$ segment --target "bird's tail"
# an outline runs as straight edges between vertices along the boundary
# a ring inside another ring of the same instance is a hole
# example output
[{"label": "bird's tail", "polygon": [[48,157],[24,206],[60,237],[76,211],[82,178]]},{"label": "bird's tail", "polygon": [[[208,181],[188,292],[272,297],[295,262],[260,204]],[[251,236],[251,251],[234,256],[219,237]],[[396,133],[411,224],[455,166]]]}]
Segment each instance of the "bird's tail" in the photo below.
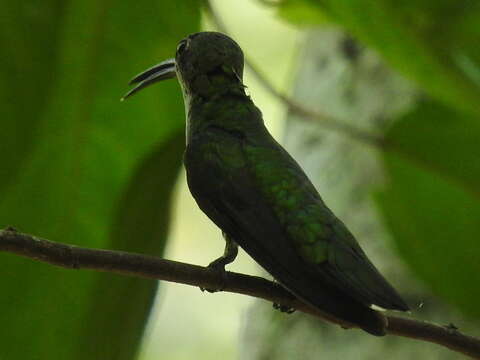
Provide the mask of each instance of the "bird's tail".
[{"label": "bird's tail", "polygon": [[359,321],[357,324],[360,328],[369,333],[376,336],[382,336],[386,335],[386,330],[388,322],[385,316],[379,312],[368,308],[363,312],[359,313]]}]

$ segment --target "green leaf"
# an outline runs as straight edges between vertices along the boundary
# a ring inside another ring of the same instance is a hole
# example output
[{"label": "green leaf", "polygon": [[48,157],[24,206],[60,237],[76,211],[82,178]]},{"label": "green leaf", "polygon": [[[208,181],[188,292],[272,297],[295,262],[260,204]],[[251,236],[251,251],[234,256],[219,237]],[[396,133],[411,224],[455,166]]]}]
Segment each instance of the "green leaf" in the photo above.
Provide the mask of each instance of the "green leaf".
[{"label": "green leaf", "polygon": [[477,117],[455,111],[446,106],[433,102],[422,102],[411,112],[395,123],[387,135],[387,143],[391,143],[392,149],[401,153],[419,166],[426,168],[474,195],[480,195],[478,184],[480,177],[480,150],[477,145],[480,133],[480,124]]},{"label": "green leaf", "polygon": [[[185,132],[183,128],[165,143],[160,144],[156,150],[141,162],[120,202],[112,229],[111,238],[111,248],[127,251],[158,255],[164,252],[169,225],[170,199],[180,166],[185,145]],[[102,274],[97,278],[94,293],[99,295],[92,298],[92,303],[87,318],[96,320],[87,322],[81,338],[83,342],[76,353],[76,358],[81,359],[95,358],[120,360],[133,358],[140,342],[142,333],[156,290],[158,281],[123,277],[109,274]]]},{"label": "green leaf", "polygon": [[308,0],[285,0],[278,3],[277,13],[280,17],[289,22],[296,25],[308,27],[329,22],[329,21],[324,11],[315,4]]},{"label": "green leaf", "polygon": [[476,284],[476,277],[480,270],[480,249],[477,244],[480,233],[480,194],[478,187],[480,176],[480,149],[477,142],[480,137],[480,123],[477,118],[452,110],[437,103],[421,103],[415,110],[396,123],[388,134],[391,151],[386,152],[384,159],[389,181],[388,188],[378,196],[380,206],[400,251],[406,261],[420,278],[435,292],[467,314],[480,319],[480,312],[477,299],[480,294],[480,290]]},{"label": "green leaf", "polygon": [[[138,184],[146,182],[145,173],[139,165],[150,154],[178,134],[184,123],[183,101],[176,81],[159,84],[123,103],[119,101],[131,76],[151,65],[173,55],[178,41],[199,28],[199,3],[194,0],[177,3],[166,1],[139,0],[133,9],[131,2],[88,1],[27,1],[15,6],[10,1],[2,1],[1,25],[4,30],[14,28],[0,37],[2,50],[12,48],[12,55],[2,59],[3,68],[2,79],[12,79],[0,85],[0,106],[8,110],[2,120],[3,138],[15,137],[2,144],[1,161],[9,167],[2,172],[0,207],[0,226],[12,225],[23,231],[57,241],[92,247],[132,249],[160,256],[164,245],[165,234],[157,227],[166,222],[169,187],[177,171],[172,162],[178,152],[157,157],[158,171],[162,172],[166,182],[158,184],[158,194],[139,194]],[[0,305],[3,309],[0,342],[2,356],[9,359],[68,359],[83,358],[85,344],[96,344],[87,358],[104,359],[93,353],[114,354],[116,347],[125,352],[124,360],[133,354],[152,300],[154,283],[118,277],[107,288],[103,274],[57,269],[2,253],[2,295]],[[134,209],[146,206],[135,218],[126,210],[127,203]],[[122,318],[126,320],[119,329],[111,327]],[[108,312],[91,314],[97,306]],[[105,339],[101,346],[94,340]],[[125,220],[129,216],[139,224]],[[161,194],[166,203],[157,201]],[[123,311],[132,312],[130,319]],[[126,333],[119,337],[121,329]]]},{"label": "green leaf", "polygon": [[2,157],[2,165],[0,169],[0,191],[8,184],[14,181],[21,166],[38,139],[37,134],[38,130],[41,125],[41,115],[46,105],[53,84],[51,80],[56,74],[60,22],[64,13],[66,1],[43,1],[41,9],[36,9],[35,0],[15,1],[5,1],[0,1],[2,14],[0,18],[0,70],[0,100],[2,115],[2,131],[0,131],[0,154],[9,154]]},{"label": "green leaf", "polygon": [[314,5],[325,12],[333,20],[345,27],[361,40],[375,48],[395,67],[413,79],[431,95],[454,107],[480,115],[480,46],[478,46],[480,35],[480,2],[468,0],[409,0],[405,1],[385,0],[354,0],[348,1],[326,0],[319,1],[309,0],[295,0],[299,7],[308,2],[309,6]]}]

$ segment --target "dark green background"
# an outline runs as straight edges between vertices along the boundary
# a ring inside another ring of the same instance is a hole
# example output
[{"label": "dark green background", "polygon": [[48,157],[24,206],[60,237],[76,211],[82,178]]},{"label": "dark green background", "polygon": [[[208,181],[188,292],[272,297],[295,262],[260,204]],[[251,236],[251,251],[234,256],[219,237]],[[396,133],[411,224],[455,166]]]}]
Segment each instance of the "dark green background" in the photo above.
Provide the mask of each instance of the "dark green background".
[{"label": "dark green background", "polygon": [[[158,61],[173,56],[178,40],[199,29],[199,4],[195,0],[179,2],[140,0],[134,3],[127,1],[41,1],[28,0],[20,2],[2,1],[0,20],[1,75],[0,85],[2,116],[0,137],[1,175],[0,226],[8,225],[49,239],[83,246],[118,249],[162,255],[168,229],[170,193],[177,176],[184,144],[184,116],[183,101],[176,82],[170,82],[126,103],[119,102],[131,76]],[[2,253],[0,282],[2,290],[0,302],[2,325],[0,329],[0,358],[11,359],[131,359],[137,348],[156,288],[156,282],[83,271],[71,272]]]}]

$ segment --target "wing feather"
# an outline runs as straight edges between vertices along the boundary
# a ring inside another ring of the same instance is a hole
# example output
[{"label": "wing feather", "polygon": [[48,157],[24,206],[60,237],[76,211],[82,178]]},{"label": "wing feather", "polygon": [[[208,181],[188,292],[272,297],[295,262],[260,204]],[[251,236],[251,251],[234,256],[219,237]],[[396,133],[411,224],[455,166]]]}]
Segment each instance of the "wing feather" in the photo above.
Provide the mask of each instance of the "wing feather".
[{"label": "wing feather", "polygon": [[[338,270],[331,266],[332,272],[328,274],[319,267],[306,262],[297,249],[295,241],[286,230],[273,208],[268,194],[263,191],[258,181],[258,177],[251,163],[252,159],[246,152],[246,146],[254,146],[239,134],[232,134],[216,128],[204,132],[189,143],[185,156],[185,162],[189,187],[200,208],[206,213],[208,217],[232,238],[269,273],[278,281],[298,297],[318,308],[322,312],[332,315],[344,321],[355,324],[376,335],[381,335],[385,332],[382,318],[374,311],[368,308],[362,298],[355,299],[332,281],[337,275]],[[347,276],[343,276],[344,282],[356,288],[357,284],[351,281]],[[343,259],[338,258],[339,265]]]}]

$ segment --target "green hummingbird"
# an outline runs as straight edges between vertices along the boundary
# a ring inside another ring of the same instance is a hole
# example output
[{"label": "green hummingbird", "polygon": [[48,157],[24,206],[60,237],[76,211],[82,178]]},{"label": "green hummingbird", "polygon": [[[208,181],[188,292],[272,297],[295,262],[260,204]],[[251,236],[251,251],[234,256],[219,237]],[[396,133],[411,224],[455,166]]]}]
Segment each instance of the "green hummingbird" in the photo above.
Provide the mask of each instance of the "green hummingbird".
[{"label": "green hummingbird", "polygon": [[200,32],[188,36],[178,44],[175,58],[160,63],[136,76],[130,84],[139,84],[127,93],[124,98],[157,81],[177,77],[182,89],[186,109],[187,129],[187,142],[184,160],[189,188],[199,207],[223,232],[226,243],[224,255],[211,263],[210,267],[221,270],[237,256],[237,243],[283,286],[297,297],[323,313],[359,327],[373,335],[384,335],[386,331],[385,318],[373,309],[372,304],[385,309],[408,311],[408,306],[369,260],[349,230],[328,208],[313,185],[299,165],[270,134],[264,125],[261,112],[246,93],[243,79],[244,55],[238,44],[226,35],[216,32]]}]

